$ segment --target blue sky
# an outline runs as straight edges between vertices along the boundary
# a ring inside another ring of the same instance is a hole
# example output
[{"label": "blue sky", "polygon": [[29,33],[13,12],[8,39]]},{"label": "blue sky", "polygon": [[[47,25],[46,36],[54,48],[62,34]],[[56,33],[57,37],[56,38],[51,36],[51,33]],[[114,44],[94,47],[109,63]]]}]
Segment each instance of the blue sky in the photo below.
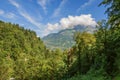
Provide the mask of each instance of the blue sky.
[{"label": "blue sky", "polygon": [[59,30],[71,27],[71,25],[74,26],[79,24],[82,25],[94,25],[97,23],[94,23],[102,19],[106,19],[106,15],[104,14],[105,10],[104,6],[102,6],[98,7],[98,6],[101,1],[102,0],[2,0],[0,4],[0,20],[2,20],[8,22],[16,23],[20,25],[21,26],[25,27],[26,29],[30,29],[35,31],[36,32],[38,36],[42,37],[50,33],[59,31]]}]

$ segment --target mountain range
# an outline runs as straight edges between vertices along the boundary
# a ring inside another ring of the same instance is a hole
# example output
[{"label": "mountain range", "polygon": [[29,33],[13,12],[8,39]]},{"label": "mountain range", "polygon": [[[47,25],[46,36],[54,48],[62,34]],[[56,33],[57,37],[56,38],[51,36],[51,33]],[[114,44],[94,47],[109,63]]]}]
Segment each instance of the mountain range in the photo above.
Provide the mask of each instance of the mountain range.
[{"label": "mountain range", "polygon": [[75,33],[78,32],[84,32],[82,31],[93,32],[95,29],[95,27],[92,27],[88,26],[90,27],[80,26],[74,26],[73,28],[67,29],[62,30],[57,33],[52,33],[42,38],[43,41],[47,47],[47,48],[52,49],[58,48],[62,50],[70,48],[75,44],[74,38],[73,38]]}]

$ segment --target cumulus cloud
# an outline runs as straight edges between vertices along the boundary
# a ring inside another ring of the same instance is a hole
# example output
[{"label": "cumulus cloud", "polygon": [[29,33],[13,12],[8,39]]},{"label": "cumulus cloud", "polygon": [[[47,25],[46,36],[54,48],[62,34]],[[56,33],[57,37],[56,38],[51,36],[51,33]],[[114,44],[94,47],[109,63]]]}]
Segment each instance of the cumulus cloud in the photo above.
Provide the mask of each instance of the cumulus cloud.
[{"label": "cumulus cloud", "polygon": [[85,14],[78,16],[69,16],[66,18],[62,18],[58,23],[52,24],[48,23],[47,26],[47,28],[45,30],[45,34],[43,35],[46,35],[52,32],[57,31],[68,28],[73,28],[75,26],[79,25],[87,27],[95,27],[97,24],[95,20],[93,19],[95,18],[92,18],[91,14],[83,15]]}]

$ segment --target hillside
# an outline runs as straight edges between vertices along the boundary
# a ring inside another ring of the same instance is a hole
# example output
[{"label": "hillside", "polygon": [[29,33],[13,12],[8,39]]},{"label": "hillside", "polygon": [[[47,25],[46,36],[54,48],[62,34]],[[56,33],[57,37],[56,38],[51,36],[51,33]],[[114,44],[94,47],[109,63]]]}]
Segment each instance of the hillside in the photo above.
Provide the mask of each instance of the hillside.
[{"label": "hillside", "polygon": [[[62,58],[63,54],[59,51],[58,50],[50,52],[49,50],[46,50],[46,48],[43,42],[40,38],[38,38],[35,32],[30,30],[25,29],[17,24],[8,23],[6,22],[0,21],[0,80],[9,80],[13,79],[18,80],[45,80],[50,79],[53,77],[57,80],[55,76],[53,73],[54,71],[54,74],[59,74],[63,74],[63,70],[61,73],[60,68],[61,68],[65,71],[63,68],[64,67],[64,63]],[[58,57],[57,60],[56,59],[55,61],[56,57]],[[55,65],[54,67],[52,66]],[[48,75],[47,77],[45,76]]]},{"label": "hillside", "polygon": [[43,36],[43,40],[47,47],[51,49],[58,48],[63,49],[61,50],[67,49],[72,47],[75,43],[74,39],[73,39],[75,31],[76,32],[83,32],[84,31],[91,32],[96,28],[91,27],[77,26],[73,27],[75,28],[70,29],[66,29],[62,30],[57,33],[52,33],[44,37]]}]

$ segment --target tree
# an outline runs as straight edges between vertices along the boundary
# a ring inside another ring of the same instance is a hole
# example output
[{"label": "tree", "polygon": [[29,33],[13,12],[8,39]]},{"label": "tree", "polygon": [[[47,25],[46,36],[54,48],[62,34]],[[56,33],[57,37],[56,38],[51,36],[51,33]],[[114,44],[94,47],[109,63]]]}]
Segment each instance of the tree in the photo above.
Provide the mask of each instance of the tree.
[{"label": "tree", "polygon": [[[110,23],[113,27],[120,27],[120,8],[119,3],[120,5],[120,0],[104,0],[99,4],[102,5],[108,6],[106,12],[108,14],[109,20],[108,18],[109,25]],[[116,25],[117,25],[118,26],[116,26]]]},{"label": "tree", "polygon": [[[119,69],[120,66],[118,62],[120,60],[117,58],[120,58],[119,54],[120,52],[120,45],[119,47],[120,39],[120,35],[119,37],[120,33],[120,8],[119,3],[120,5],[120,0],[104,0],[99,4],[102,5],[108,6],[106,12],[108,15],[108,24],[111,24],[109,25],[110,27],[109,33],[108,37],[110,38],[107,38],[109,44],[107,44],[109,50],[107,50],[115,55],[111,55],[110,61],[111,60],[113,59],[114,63],[113,61],[114,65],[118,66],[117,67],[117,71],[115,67],[114,67],[113,71],[116,70],[116,73],[119,74],[120,74],[120,67]],[[112,70],[107,70],[110,71]],[[111,67],[113,67],[112,65]]]},{"label": "tree", "polygon": [[74,52],[73,50],[73,53],[70,54],[74,55],[72,54],[76,55],[76,59],[77,58],[72,65],[71,67],[70,65],[69,72],[70,76],[75,75],[77,73],[83,74],[87,73],[88,69],[89,70],[92,63],[93,56],[92,51],[94,44],[95,46],[96,39],[94,35],[90,33],[85,32],[81,33],[79,32],[75,34],[74,37],[74,38],[76,42],[76,44],[73,48]]},{"label": "tree", "polygon": [[[108,75],[113,78],[119,73],[119,68],[117,67],[119,67],[116,62],[117,61],[118,61],[117,57],[120,57],[118,53],[119,53],[119,48],[120,48],[119,46],[117,46],[119,43],[120,38],[119,36],[120,34],[118,29],[117,28],[113,30],[109,28],[111,27],[108,26],[108,23],[104,20],[98,23],[99,27],[98,25],[98,29],[95,33],[96,39],[96,54],[97,52],[95,63],[96,68],[103,68],[103,69],[107,74]],[[118,51],[116,51],[117,49]]]}]

